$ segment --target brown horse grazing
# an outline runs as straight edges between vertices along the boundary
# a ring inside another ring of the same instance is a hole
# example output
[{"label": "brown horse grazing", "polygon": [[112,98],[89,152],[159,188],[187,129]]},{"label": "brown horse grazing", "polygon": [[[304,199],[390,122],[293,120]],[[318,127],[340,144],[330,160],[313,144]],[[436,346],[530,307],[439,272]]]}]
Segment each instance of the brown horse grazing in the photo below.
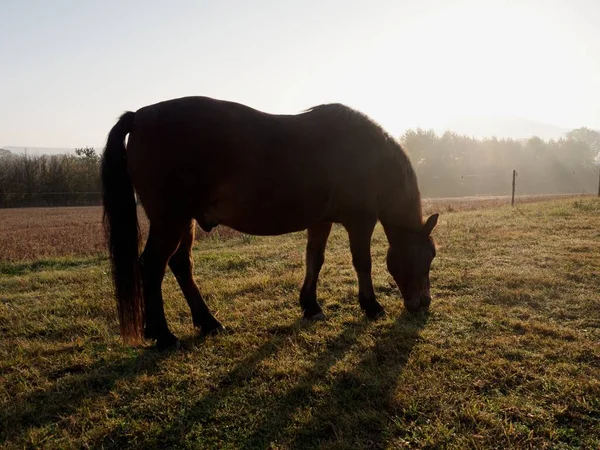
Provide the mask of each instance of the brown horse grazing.
[{"label": "brown horse grazing", "polygon": [[[103,203],[122,335],[127,342],[136,342],[143,336],[156,340],[160,348],[177,343],[165,320],[161,287],[167,264],[172,269],[190,307],[194,325],[206,334],[222,330],[222,325],[210,312],[193,278],[191,249],[194,238],[194,219],[207,232],[220,223],[246,234],[274,235],[307,230],[306,275],[299,296],[305,319],[318,319],[324,316],[317,300],[316,287],[332,222],[342,224],[348,231],[353,263],[358,276],[360,305],[370,319],[379,317],[385,311],[376,299],[371,278],[370,241],[376,222],[381,221],[390,245],[386,264],[399,287],[407,309],[412,312],[428,308],[430,303],[429,269],[436,252],[430,234],[438,219],[437,213],[423,223],[417,178],[408,157],[398,143],[365,115],[339,104],[321,105],[297,115],[271,115],[240,104],[203,97],[186,97],[147,106],[137,111],[124,113],[109,133],[102,163]],[[139,235],[134,188],[150,221],[149,235],[143,254],[139,257]]]}]

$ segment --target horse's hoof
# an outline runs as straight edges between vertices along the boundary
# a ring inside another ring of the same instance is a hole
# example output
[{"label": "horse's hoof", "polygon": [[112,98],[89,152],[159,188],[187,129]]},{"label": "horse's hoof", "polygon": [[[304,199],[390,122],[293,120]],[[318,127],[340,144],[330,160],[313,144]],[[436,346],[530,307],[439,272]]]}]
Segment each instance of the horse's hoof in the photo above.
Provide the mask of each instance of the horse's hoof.
[{"label": "horse's hoof", "polygon": [[144,331],[144,339],[150,340],[154,340],[157,339],[157,333],[151,329],[145,328]]},{"label": "horse's hoof", "polygon": [[407,302],[406,300],[404,303],[405,308],[409,313],[413,314],[417,314],[422,311],[420,300],[416,300],[416,301]]},{"label": "horse's hoof", "polygon": [[157,338],[156,347],[159,350],[176,350],[180,348],[180,343],[178,339],[172,334],[165,336]]},{"label": "horse's hoof", "polygon": [[201,327],[200,334],[200,335],[204,337],[217,335],[226,333],[226,329],[222,324],[218,323],[218,324],[211,327]]},{"label": "horse's hoof", "polygon": [[318,321],[325,320],[326,318],[325,314],[321,311],[311,315],[305,315],[304,318],[307,321]]},{"label": "horse's hoof", "polygon": [[385,317],[386,313],[384,309],[383,308],[378,310],[370,312],[366,312],[367,318],[370,320],[374,321],[379,319]]},{"label": "horse's hoof", "polygon": [[410,308],[406,308],[409,314],[415,317],[419,317],[422,315],[427,315],[429,312],[429,307],[418,306],[420,307]]}]

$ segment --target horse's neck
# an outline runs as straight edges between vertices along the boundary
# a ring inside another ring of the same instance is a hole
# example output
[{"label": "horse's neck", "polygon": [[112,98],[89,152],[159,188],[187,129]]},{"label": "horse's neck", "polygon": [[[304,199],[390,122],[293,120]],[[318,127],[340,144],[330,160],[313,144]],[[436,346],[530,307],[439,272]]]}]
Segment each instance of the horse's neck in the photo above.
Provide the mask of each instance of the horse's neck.
[{"label": "horse's neck", "polygon": [[401,228],[417,232],[422,226],[422,214],[420,193],[416,173],[408,157],[402,148],[395,142],[387,142],[387,152],[383,152],[385,162],[381,167],[380,190],[381,207],[380,220],[384,226],[391,228]]},{"label": "horse's neck", "polygon": [[385,229],[391,232],[394,230],[405,230],[417,232],[422,228],[422,211],[420,195],[418,187],[411,184],[407,179],[405,183],[393,182],[393,186],[389,186],[384,191],[384,195],[385,201],[381,203],[383,207],[380,213],[380,220]]}]

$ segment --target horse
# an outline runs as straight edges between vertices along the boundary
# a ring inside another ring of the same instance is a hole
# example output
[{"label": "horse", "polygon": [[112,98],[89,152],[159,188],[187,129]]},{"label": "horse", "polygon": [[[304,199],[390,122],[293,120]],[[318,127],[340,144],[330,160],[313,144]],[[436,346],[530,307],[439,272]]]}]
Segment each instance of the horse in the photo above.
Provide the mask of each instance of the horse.
[{"label": "horse", "polygon": [[[196,96],[168,100],[124,113],[109,132],[101,164],[102,193],[105,225],[121,333],[125,343],[138,344],[142,338],[154,340],[160,349],[178,344],[165,319],[162,294],[162,282],[168,265],[174,274],[190,308],[193,324],[203,336],[225,330],[207,306],[193,277],[192,247],[196,221],[207,233],[219,224],[249,235],[279,235],[307,230],[306,270],[299,301],[305,320],[323,320],[324,315],[317,299],[317,284],[332,223],[341,224],[348,233],[353,265],[358,276],[358,304],[370,320],[384,315],[384,308],[376,299],[371,276],[371,238],[377,223],[381,223],[388,241],[387,267],[399,288],[406,309],[413,313],[428,309],[431,303],[429,272],[436,250],[431,234],[438,221],[438,213],[423,221],[420,193],[414,168],[401,145],[365,114],[341,104],[324,104],[293,115],[270,114],[238,103]],[[149,220],[149,233],[143,252],[139,255],[141,241],[136,208],[136,194]]]}]

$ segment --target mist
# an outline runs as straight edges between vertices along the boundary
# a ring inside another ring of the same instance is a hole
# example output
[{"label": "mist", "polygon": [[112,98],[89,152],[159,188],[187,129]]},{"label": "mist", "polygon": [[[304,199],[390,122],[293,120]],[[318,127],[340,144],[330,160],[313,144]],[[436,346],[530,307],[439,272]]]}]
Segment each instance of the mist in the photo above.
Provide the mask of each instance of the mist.
[{"label": "mist", "polygon": [[495,138],[474,138],[448,131],[442,134],[423,129],[409,130],[401,137],[401,141],[410,156],[418,175],[423,197],[449,197],[495,195],[510,195],[512,187],[512,171],[517,170],[517,194],[527,195],[550,194],[579,194],[596,192],[598,188],[598,159],[600,151],[600,132],[587,128],[579,128],[565,133],[562,138],[545,140],[535,136],[527,139]]}]

